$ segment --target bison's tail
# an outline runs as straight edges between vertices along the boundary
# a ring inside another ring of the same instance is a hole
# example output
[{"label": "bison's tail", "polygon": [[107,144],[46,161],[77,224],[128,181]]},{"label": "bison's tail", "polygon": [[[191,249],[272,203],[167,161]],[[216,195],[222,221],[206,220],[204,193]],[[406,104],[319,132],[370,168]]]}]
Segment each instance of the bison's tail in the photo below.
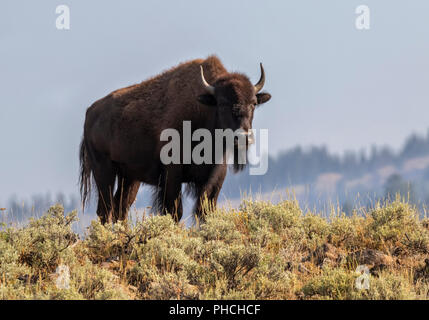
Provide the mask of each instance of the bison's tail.
[{"label": "bison's tail", "polygon": [[80,176],[79,181],[80,187],[80,191],[82,203],[82,207],[83,211],[87,202],[89,199],[91,191],[91,174],[92,172],[89,160],[88,150],[86,145],[85,138],[83,138],[80,145],[80,156],[79,154],[80,161]]}]

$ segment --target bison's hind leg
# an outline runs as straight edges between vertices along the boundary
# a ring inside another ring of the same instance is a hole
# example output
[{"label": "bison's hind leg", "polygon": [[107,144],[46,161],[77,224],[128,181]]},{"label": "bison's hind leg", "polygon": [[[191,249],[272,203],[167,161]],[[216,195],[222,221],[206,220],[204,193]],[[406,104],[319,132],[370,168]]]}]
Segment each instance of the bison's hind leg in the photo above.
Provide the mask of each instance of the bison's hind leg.
[{"label": "bison's hind leg", "polygon": [[114,163],[110,159],[104,158],[102,159],[98,158],[96,163],[93,167],[93,173],[95,181],[97,186],[98,192],[98,197],[97,214],[103,224],[112,222],[112,211],[114,206],[113,195],[113,190],[115,185],[116,175],[116,168]]}]

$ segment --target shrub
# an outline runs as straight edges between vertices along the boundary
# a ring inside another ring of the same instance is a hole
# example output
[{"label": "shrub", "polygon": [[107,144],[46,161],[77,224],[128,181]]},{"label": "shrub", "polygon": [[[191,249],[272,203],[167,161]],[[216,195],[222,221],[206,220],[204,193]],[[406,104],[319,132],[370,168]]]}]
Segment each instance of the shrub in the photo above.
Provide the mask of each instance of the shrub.
[{"label": "shrub", "polygon": [[[187,228],[174,222],[170,216],[156,216],[142,219],[134,224],[124,223],[103,226],[97,221],[92,222],[84,239],[80,241],[70,227],[76,219],[76,213],[65,214],[61,206],[54,206],[38,220],[33,220],[20,229],[3,227],[0,233],[0,298],[5,299],[427,299],[429,295],[428,260],[429,231],[425,221],[419,221],[415,208],[399,201],[379,205],[365,215],[348,217],[344,215],[332,216],[329,220],[315,213],[303,214],[296,201],[284,201],[276,205],[268,202],[245,200],[239,210],[212,210],[198,227]],[[369,290],[356,289],[355,281],[359,275],[355,271],[358,256],[371,256],[370,252],[379,259],[360,259],[358,263],[368,263],[371,273]],[[56,287],[56,270],[58,264],[65,264],[70,272],[69,286],[62,288]]]},{"label": "shrub", "polygon": [[302,226],[305,237],[305,243],[309,249],[314,250],[319,246],[326,242],[329,231],[329,225],[326,219],[312,213],[307,213],[303,219],[303,226]]},{"label": "shrub", "polygon": [[331,299],[337,300],[350,299],[354,298],[354,282],[358,275],[340,268],[338,269],[332,269],[328,267],[323,270],[321,274],[314,277],[307,282],[302,288],[302,292],[306,298]]},{"label": "shrub", "polygon": [[48,273],[54,271],[61,260],[69,264],[73,260],[74,256],[70,247],[78,238],[71,228],[71,224],[76,221],[77,211],[65,215],[62,206],[57,205],[50,208],[46,215],[37,220],[31,219],[28,225],[24,228],[16,230],[12,229],[8,229],[8,243],[14,247],[19,254],[17,261],[23,265],[29,266],[37,272]]},{"label": "shrub", "polygon": [[408,204],[397,200],[391,203],[387,203],[383,206],[379,205],[369,213],[366,230],[366,237],[372,241],[374,248],[382,250],[390,250],[396,246],[405,246],[409,248],[422,251],[426,254],[429,243],[429,237],[428,230],[424,228],[418,219],[418,214],[415,209]]}]

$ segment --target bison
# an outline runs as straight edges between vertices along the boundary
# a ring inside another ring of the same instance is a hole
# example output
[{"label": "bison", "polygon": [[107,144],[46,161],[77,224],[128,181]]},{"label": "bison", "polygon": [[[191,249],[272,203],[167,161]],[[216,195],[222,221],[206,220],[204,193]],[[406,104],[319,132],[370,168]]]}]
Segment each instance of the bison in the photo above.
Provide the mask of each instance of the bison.
[{"label": "bison", "polygon": [[[160,151],[167,142],[159,138],[164,129],[176,129],[182,135],[183,121],[191,121],[192,130],[203,128],[213,132],[217,129],[241,129],[251,144],[251,130],[255,107],[270,100],[271,94],[261,92],[265,81],[265,72],[260,63],[261,77],[255,86],[250,82],[248,77],[240,73],[229,73],[216,56],[211,56],[206,59],[198,59],[183,63],[154,77],[140,83],[114,91],[91,105],[86,112],[83,135],[80,147],[80,191],[84,208],[91,192],[92,178],[97,188],[98,194],[97,214],[103,224],[127,219],[128,211],[135,199],[141,183],[152,186],[154,190],[154,208],[162,214],[171,214],[177,222],[182,218],[182,183],[187,184],[187,189],[196,199],[194,211],[197,217],[203,218],[205,201],[215,206],[216,202],[227,172],[227,165],[226,161],[198,164],[163,164],[160,160]],[[242,170],[244,166],[234,162],[235,171]]]}]

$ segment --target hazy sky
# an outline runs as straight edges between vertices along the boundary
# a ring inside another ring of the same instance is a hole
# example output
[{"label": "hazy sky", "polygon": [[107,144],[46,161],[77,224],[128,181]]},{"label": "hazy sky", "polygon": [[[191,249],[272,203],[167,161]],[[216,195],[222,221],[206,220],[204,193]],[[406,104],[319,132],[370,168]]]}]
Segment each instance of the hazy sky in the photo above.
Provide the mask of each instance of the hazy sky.
[{"label": "hazy sky", "polygon": [[[14,193],[24,196],[34,193],[62,190],[67,193],[77,193],[78,150],[86,107],[115,89],[141,81],[180,62],[214,53],[220,57],[228,69],[247,73],[255,82],[259,76],[258,62],[263,61],[267,75],[266,89],[274,98],[256,112],[254,128],[268,128],[271,154],[296,145],[327,145],[331,151],[355,150],[375,144],[388,144],[397,149],[411,132],[425,133],[429,125],[429,0],[402,1],[386,0],[356,1],[352,0],[236,1],[158,1],[30,1],[2,0],[0,6],[0,201]],[[67,3],[71,12],[71,30],[62,31],[55,29],[55,7]],[[363,3],[371,9],[371,30],[360,31],[355,28],[355,8]]]}]

